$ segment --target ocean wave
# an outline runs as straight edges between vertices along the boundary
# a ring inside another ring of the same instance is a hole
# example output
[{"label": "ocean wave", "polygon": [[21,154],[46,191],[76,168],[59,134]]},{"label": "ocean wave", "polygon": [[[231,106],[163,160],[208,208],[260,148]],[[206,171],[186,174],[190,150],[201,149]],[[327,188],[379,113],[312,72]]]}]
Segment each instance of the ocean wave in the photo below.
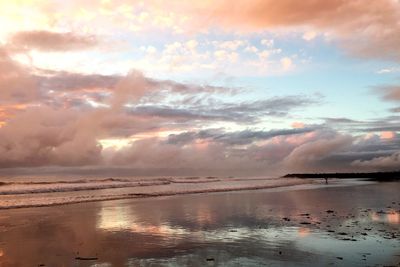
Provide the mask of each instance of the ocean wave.
[{"label": "ocean wave", "polygon": [[101,183],[97,182],[85,182],[84,184],[71,182],[65,183],[60,182],[28,183],[16,183],[0,186],[0,195],[7,195],[30,194],[61,192],[84,191],[99,190],[115,188],[120,188],[137,187],[146,186],[163,185],[171,183],[167,181],[153,182],[119,182]]},{"label": "ocean wave", "polygon": [[164,185],[173,183],[180,184],[196,184],[218,182],[222,180],[215,177],[208,177],[204,178],[196,177],[184,177],[182,178],[162,178],[144,179],[132,181],[128,179],[115,178],[97,179],[60,180],[46,181],[30,181],[8,182],[0,182],[0,195],[9,195],[45,193],[58,192],[87,191],[115,188],[121,188],[145,186]]},{"label": "ocean wave", "polygon": [[287,179],[253,179],[235,181],[231,179],[206,179],[210,181],[205,183],[205,179],[196,179],[202,183],[183,183],[184,179],[178,179],[158,179],[149,181],[146,183],[142,181],[138,182],[128,182],[114,181],[106,183],[97,181],[93,184],[89,183],[85,186],[78,186],[78,183],[67,186],[61,186],[61,183],[25,185],[23,189],[20,185],[13,189],[9,189],[0,191],[0,209],[8,209],[30,207],[39,207],[96,201],[138,198],[155,197],[188,194],[251,190],[286,187],[313,183],[311,180],[293,178]]}]

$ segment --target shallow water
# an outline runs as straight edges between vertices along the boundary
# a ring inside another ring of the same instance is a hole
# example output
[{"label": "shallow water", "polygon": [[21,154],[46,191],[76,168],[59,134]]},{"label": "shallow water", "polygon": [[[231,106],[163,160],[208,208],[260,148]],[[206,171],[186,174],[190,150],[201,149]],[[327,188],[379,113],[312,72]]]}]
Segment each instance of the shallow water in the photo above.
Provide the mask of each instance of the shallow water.
[{"label": "shallow water", "polygon": [[[34,177],[36,178],[23,177],[17,178],[13,177],[0,179],[0,209],[9,209],[27,207],[38,207],[87,202],[106,200],[111,200],[135,198],[145,198],[157,196],[166,196],[199,193],[248,190],[265,189],[280,189],[287,190],[287,188],[298,187],[313,188],[325,186],[325,183],[320,179],[278,178],[234,178],[212,177],[170,177],[166,178],[152,177],[143,178],[137,177],[111,178],[78,178],[54,177],[51,179],[48,177]],[[367,184],[371,182],[353,179],[340,180],[336,179],[331,179],[329,186],[346,186],[354,184]]]},{"label": "shallow water", "polygon": [[[300,189],[263,190],[216,193],[85,203],[54,207],[17,209],[0,211],[0,266],[37,266],[41,264],[48,266],[331,266],[359,266],[396,265],[400,260],[400,183],[381,183],[375,184],[341,187],[331,186],[308,190]],[[75,257],[94,257],[98,260],[76,260]]]},{"label": "shallow water", "polygon": [[200,177],[138,178],[139,177],[111,178],[100,178],[68,179],[65,177],[58,177],[51,179],[48,177],[40,177],[30,178],[24,177],[16,179],[2,179],[0,185],[0,209],[6,209],[26,207],[33,207],[48,206],[72,203],[77,203],[104,200],[109,200],[174,195],[194,193],[215,192],[254,189],[286,187],[296,185],[319,183],[313,180],[293,178],[234,178]]}]

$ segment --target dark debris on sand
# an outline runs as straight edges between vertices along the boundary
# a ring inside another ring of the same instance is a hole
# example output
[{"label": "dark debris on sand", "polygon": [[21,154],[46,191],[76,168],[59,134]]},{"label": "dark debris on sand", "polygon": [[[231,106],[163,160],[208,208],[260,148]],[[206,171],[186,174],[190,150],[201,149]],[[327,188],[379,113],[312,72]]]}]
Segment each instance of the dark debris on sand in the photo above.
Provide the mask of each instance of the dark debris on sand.
[{"label": "dark debris on sand", "polygon": [[[298,225],[302,225],[315,229],[315,230],[320,229],[330,235],[337,238],[338,240],[355,242],[361,240],[366,240],[367,237],[377,235],[385,239],[400,239],[400,235],[399,228],[390,229],[391,226],[385,218],[392,214],[397,214],[397,211],[392,207],[398,202],[392,201],[389,205],[385,205],[386,209],[377,209],[367,208],[353,209],[350,213],[340,214],[340,212],[330,209],[320,212],[321,218],[317,219],[309,213],[301,213],[296,216],[291,217],[289,216],[282,218],[283,224]],[[378,216],[382,219],[376,221],[372,220],[372,216]]]}]

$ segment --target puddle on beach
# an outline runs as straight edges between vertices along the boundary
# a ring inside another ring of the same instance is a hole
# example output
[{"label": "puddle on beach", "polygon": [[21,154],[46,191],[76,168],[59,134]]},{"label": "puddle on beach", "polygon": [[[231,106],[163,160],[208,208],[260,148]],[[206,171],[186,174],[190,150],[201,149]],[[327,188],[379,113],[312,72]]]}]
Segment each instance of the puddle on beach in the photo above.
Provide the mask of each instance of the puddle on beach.
[{"label": "puddle on beach", "polygon": [[89,266],[290,266],[360,266],[395,265],[400,262],[400,208],[399,183],[369,185],[277,192],[254,191],[191,195],[145,199],[101,202],[43,208],[2,211],[0,225],[0,266]]}]

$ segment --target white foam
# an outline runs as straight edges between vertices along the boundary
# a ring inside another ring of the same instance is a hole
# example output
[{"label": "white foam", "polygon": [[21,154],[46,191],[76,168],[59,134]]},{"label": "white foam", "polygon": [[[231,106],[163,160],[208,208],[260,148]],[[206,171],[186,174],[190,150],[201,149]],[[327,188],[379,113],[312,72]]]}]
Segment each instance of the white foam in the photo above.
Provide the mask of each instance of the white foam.
[{"label": "white foam", "polygon": [[13,183],[0,186],[0,195],[31,194],[40,193],[63,192],[79,191],[96,190],[115,188],[124,188],[131,187],[148,186],[168,184],[171,182],[165,181],[136,182],[99,182],[91,181],[93,182],[77,183],[72,182],[64,183],[60,182],[48,183]]},{"label": "white foam", "polygon": [[282,187],[312,183],[312,180],[292,178],[273,178],[241,179],[208,177],[204,178],[189,177],[187,178],[171,178],[139,180],[119,179],[87,180],[43,182],[29,182],[7,183],[0,186],[0,209],[47,206],[64,204],[106,200],[112,200],[130,198],[137,198],[163,196],[199,193],[262,189]]}]

